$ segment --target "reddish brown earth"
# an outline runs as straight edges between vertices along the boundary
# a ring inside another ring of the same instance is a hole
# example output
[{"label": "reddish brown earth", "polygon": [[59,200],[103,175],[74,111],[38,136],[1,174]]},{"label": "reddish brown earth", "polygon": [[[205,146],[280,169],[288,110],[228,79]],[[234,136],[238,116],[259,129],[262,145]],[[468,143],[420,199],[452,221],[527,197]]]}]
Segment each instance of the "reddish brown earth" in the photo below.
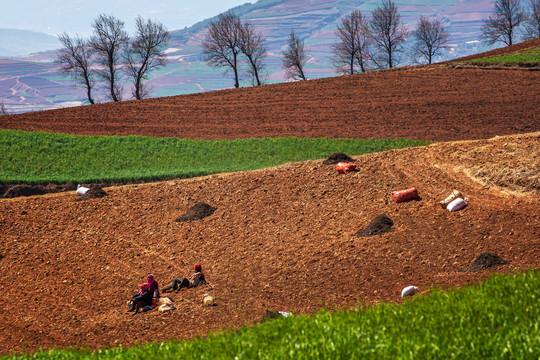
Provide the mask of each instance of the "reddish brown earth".
[{"label": "reddish brown earth", "polygon": [[[521,271],[540,267],[540,132],[481,140],[447,143],[355,157],[359,171],[341,175],[321,160],[287,165],[270,169],[156,183],[106,187],[106,197],[79,201],[73,192],[0,200],[0,278],[4,290],[0,294],[0,354],[54,347],[83,346],[92,348],[204,336],[207,332],[240,327],[260,321],[267,309],[309,314],[321,309],[400,300],[401,288],[414,284],[422,290],[474,284],[495,272]],[[493,136],[539,131],[539,72],[421,68],[209,93],[0,117],[0,127],[88,134],[133,134],[211,139],[261,136],[400,137],[438,140],[486,139]],[[126,300],[151,271],[163,287],[174,277],[189,276],[195,263],[202,263],[209,285],[171,295],[179,309],[166,314],[153,311],[134,316],[126,312]],[[370,237],[352,236],[383,213],[393,220],[393,231]],[[482,253],[498,254],[507,264],[479,272],[462,272]],[[455,188],[469,197],[469,207],[453,214],[437,204]],[[200,201],[217,209],[203,220],[183,222],[175,221]],[[391,191],[414,187],[419,188],[420,200],[397,204],[392,201]],[[202,294],[215,295],[217,307],[203,307]]]},{"label": "reddish brown earth", "polygon": [[438,141],[481,139],[502,135],[540,131],[540,71],[511,71],[468,69],[414,68],[399,71],[385,71],[292,83],[270,85],[139,101],[128,101],[0,117],[0,128],[84,134],[123,135],[133,134],[140,135],[205,139],[230,139],[270,136],[373,138],[395,137],[416,138]]},{"label": "reddish brown earth", "polygon": [[[267,309],[310,314],[321,308],[348,307],[385,301],[400,302],[400,290],[412,284],[424,289],[474,284],[495,271],[506,273],[540,267],[540,133],[484,140],[446,143],[355,157],[359,170],[348,174],[336,174],[335,165],[322,165],[322,160],[283,165],[276,168],[182,180],[104,188],[108,196],[79,202],[74,192],[0,200],[0,278],[4,288],[1,294],[0,353],[51,347],[83,346],[96,347],[190,338],[213,331],[240,327],[260,321]],[[168,313],[153,311],[134,316],[126,312],[126,300],[151,271],[163,287],[174,277],[189,275],[195,263],[201,263],[209,284],[171,295],[179,309]],[[393,232],[370,237],[352,236],[379,214],[386,214],[394,221]],[[509,264],[478,272],[462,272],[484,251],[497,254]],[[457,188],[469,198],[469,206],[456,213],[440,208],[439,202]],[[201,220],[188,222],[174,221],[199,201],[217,208],[213,214]],[[392,200],[391,191],[417,187],[421,200],[396,204]],[[204,307],[202,302],[204,292],[215,296],[217,307]]]}]

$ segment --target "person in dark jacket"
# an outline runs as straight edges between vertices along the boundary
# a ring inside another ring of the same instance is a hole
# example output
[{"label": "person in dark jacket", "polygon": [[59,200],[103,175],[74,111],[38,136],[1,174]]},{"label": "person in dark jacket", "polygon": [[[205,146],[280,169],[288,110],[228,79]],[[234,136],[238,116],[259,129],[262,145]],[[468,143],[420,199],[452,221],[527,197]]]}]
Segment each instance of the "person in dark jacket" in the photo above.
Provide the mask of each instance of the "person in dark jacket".
[{"label": "person in dark jacket", "polygon": [[181,279],[175,278],[170,285],[165,286],[162,290],[165,293],[174,291],[178,292],[181,288],[189,288],[196,287],[202,284],[206,284],[205,277],[203,273],[201,264],[197,264],[194,269],[195,273],[192,274],[189,279],[185,277]]},{"label": "person in dark jacket", "polygon": [[137,314],[141,308],[142,309],[148,306],[152,307],[153,303],[153,294],[150,290],[150,288],[147,283],[142,283],[144,284],[140,284],[140,289],[141,289],[139,293],[133,295],[131,299],[132,306],[131,310],[133,310]]}]

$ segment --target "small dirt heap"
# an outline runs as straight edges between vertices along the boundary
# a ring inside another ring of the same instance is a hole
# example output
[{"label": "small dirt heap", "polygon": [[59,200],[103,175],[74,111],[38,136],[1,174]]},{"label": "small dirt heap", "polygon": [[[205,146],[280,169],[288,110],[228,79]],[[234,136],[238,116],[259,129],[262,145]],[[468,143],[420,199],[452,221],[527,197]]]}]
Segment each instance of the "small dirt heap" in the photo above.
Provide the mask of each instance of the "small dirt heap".
[{"label": "small dirt heap", "polygon": [[108,195],[101,187],[96,185],[92,185],[88,191],[75,200],[76,201],[83,201],[96,198],[100,198]]},{"label": "small dirt heap", "polygon": [[198,202],[184,214],[175,220],[177,222],[187,221],[200,220],[213,214],[217,208],[211,206],[203,202]]},{"label": "small dirt heap", "polygon": [[509,261],[502,259],[498,254],[488,252],[484,252],[479,255],[467,268],[463,269],[463,271],[470,272],[476,272],[488,269],[489,268],[507,264]]},{"label": "small dirt heap", "polygon": [[367,227],[358,231],[357,233],[353,234],[353,236],[361,237],[365,237],[379,235],[392,231],[392,227],[394,223],[393,220],[386,215],[382,214],[376,217],[371,221]]},{"label": "small dirt heap", "polygon": [[335,153],[331,155],[327,158],[327,159],[323,161],[323,165],[331,165],[336,164],[340,162],[352,162],[356,161],[344,153]]}]

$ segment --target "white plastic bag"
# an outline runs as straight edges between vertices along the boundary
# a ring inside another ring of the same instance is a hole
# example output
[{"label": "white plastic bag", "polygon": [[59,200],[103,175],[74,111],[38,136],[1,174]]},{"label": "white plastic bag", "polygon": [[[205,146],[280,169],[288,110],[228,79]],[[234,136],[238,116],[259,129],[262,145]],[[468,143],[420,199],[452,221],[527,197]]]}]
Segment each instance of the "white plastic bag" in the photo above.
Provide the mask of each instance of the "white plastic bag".
[{"label": "white plastic bag", "polygon": [[467,198],[464,199],[460,198],[456,198],[456,199],[452,201],[447,205],[447,209],[450,211],[457,211],[462,209],[466,207],[467,205]]},{"label": "white plastic bag", "polygon": [[410,296],[411,296],[418,292],[419,291],[418,287],[414,286],[408,286],[404,288],[401,293],[401,297]]},{"label": "white plastic bag", "polygon": [[91,190],[89,188],[81,186],[82,185],[78,185],[76,192],[76,195],[84,195],[87,191]]}]

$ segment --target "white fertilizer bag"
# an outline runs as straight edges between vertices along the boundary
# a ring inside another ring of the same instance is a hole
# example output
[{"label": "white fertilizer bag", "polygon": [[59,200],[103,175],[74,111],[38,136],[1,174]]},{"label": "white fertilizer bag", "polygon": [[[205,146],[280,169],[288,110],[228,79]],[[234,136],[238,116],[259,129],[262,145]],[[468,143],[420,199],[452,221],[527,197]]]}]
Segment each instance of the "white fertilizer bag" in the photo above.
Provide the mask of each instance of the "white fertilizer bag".
[{"label": "white fertilizer bag", "polygon": [[457,211],[462,209],[466,207],[467,205],[467,198],[464,199],[460,198],[456,198],[456,199],[452,201],[447,205],[447,209],[450,211]]},{"label": "white fertilizer bag", "polygon": [[176,309],[172,300],[168,297],[159,297],[157,301],[158,310],[161,312],[164,312],[174,310]]},{"label": "white fertilizer bag", "polygon": [[89,188],[85,187],[84,187],[79,184],[76,191],[76,195],[83,195],[90,190]]},{"label": "white fertilizer bag", "polygon": [[214,297],[208,294],[204,294],[203,297],[203,303],[207,306],[213,306],[214,304]]},{"label": "white fertilizer bag", "polygon": [[408,286],[404,288],[401,293],[401,297],[411,296],[415,294],[419,291],[418,287],[414,286]]}]

